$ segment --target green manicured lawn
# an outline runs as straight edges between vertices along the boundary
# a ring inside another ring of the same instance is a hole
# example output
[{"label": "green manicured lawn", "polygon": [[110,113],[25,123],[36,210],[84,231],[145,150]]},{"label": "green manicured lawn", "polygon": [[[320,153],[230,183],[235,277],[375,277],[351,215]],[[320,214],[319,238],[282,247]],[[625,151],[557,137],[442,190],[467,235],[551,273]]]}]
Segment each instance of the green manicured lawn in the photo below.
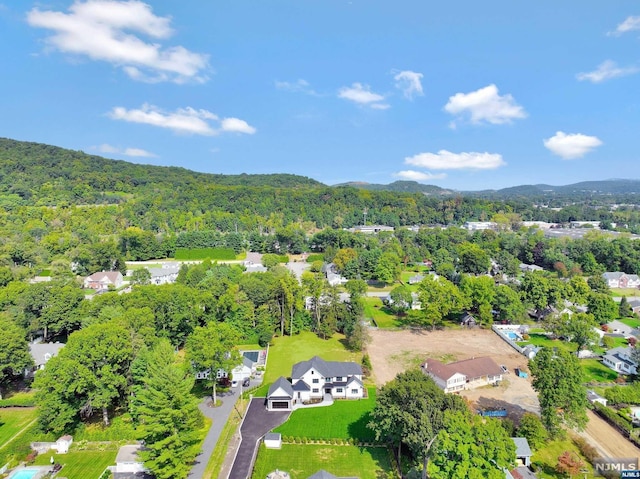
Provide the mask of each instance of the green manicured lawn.
[{"label": "green manicured lawn", "polygon": [[35,391],[27,391],[10,392],[4,395],[0,402],[0,408],[13,407],[30,407],[35,406]]},{"label": "green manicured lawn", "polygon": [[55,461],[63,465],[62,469],[58,475],[63,476],[69,479],[98,479],[107,466],[114,465],[118,447],[114,446],[110,450],[100,451],[75,451],[64,454],[44,454],[37,457],[35,461],[35,465],[49,465],[51,456],[53,456]]},{"label": "green manicured lawn", "polygon": [[264,479],[268,474],[276,469],[288,472],[292,479],[304,479],[322,469],[339,477],[357,477],[361,479],[376,479],[387,477],[387,473],[392,470],[388,449],[383,447],[371,448],[352,446],[284,444],[280,450],[274,449],[267,449],[261,444],[252,476],[253,479]]},{"label": "green manicured lawn", "polygon": [[272,384],[279,376],[290,377],[293,364],[311,359],[315,355],[330,361],[353,361],[359,364],[363,354],[350,351],[346,349],[344,335],[338,334],[327,340],[322,339],[310,332],[304,331],[297,335],[274,338],[273,344],[269,349],[267,364],[264,380],[265,385]]},{"label": "green manicured lawn", "polygon": [[530,333],[528,340],[521,342],[517,342],[518,345],[523,346],[527,344],[532,344],[536,346],[553,348],[556,347],[571,352],[575,352],[577,349],[577,344],[564,341],[556,339],[551,339],[546,336],[547,335],[535,333]]},{"label": "green manicured lawn", "polygon": [[549,441],[542,450],[536,451],[532,458],[532,463],[536,469],[541,469],[537,476],[541,479],[564,479],[566,476],[556,473],[555,469],[559,457],[563,452],[568,451],[576,453],[585,464],[585,468],[589,471],[586,475],[582,473],[575,477],[584,478],[594,478],[593,469],[590,463],[582,456],[581,456],[577,447],[570,439],[564,440]]},{"label": "green manicured lawn", "polygon": [[381,299],[377,297],[366,297],[364,300],[364,314],[365,318],[373,318],[380,329],[389,329],[401,327],[403,324],[401,320],[387,308],[383,304]]},{"label": "green manicured lawn", "polygon": [[368,388],[369,397],[361,400],[336,400],[332,406],[301,409],[294,411],[286,422],[274,430],[285,436],[313,439],[347,439],[351,438],[363,441],[374,441],[374,433],[366,427],[370,419],[370,413],[375,405],[376,393],[375,388]]},{"label": "green manicured lawn", "polygon": [[639,296],[640,294],[640,289],[636,288],[612,288],[611,290],[611,294],[613,297],[632,296]]},{"label": "green manicured lawn", "polygon": [[0,411],[0,448],[1,448],[20,431],[36,418],[37,412],[35,408],[2,408]]},{"label": "green manicured lawn", "polygon": [[623,318],[619,319],[620,321],[628,326],[633,328],[637,328],[640,327],[640,318],[634,317],[636,318]]},{"label": "green manicured lawn", "polygon": [[598,359],[582,359],[580,362],[583,372],[584,377],[586,382],[613,382],[618,377],[617,373],[605,366]]}]

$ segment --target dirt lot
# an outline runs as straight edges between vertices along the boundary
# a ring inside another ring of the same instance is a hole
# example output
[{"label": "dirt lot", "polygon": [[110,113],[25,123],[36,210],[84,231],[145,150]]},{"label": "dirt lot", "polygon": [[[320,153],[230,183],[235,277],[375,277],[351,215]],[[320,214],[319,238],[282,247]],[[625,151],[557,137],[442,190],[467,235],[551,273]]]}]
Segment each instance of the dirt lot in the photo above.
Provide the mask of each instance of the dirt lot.
[{"label": "dirt lot", "polygon": [[580,434],[592,443],[603,457],[636,457],[640,458],[640,450],[627,440],[616,430],[593,412],[587,411],[589,421],[584,431]]},{"label": "dirt lot", "polygon": [[421,365],[428,357],[448,362],[489,355],[497,364],[507,366],[510,373],[504,376],[504,380],[500,387],[489,386],[460,393],[480,408],[505,407],[509,412],[509,417],[517,422],[523,413],[527,411],[539,413],[539,405],[535,391],[531,387],[530,379],[518,378],[513,371],[517,366],[526,368],[527,360],[510,347],[492,331],[474,329],[450,331],[388,331],[376,330],[371,332],[372,340],[368,348],[374,372],[376,384],[382,385],[395,377],[395,375],[411,367]]},{"label": "dirt lot", "polygon": [[[418,366],[428,358],[433,358],[448,362],[483,356],[491,356],[496,363],[506,365],[511,373],[504,376],[503,383],[498,387],[484,387],[470,391],[464,391],[460,394],[469,399],[478,408],[505,407],[508,411],[508,416],[517,424],[523,413],[527,411],[539,413],[539,404],[536,393],[531,386],[531,378],[527,379],[516,377],[514,368],[527,365],[526,359],[511,348],[492,331],[482,330],[430,331],[387,331],[375,330],[371,332],[372,340],[368,348],[374,372],[374,379],[377,385],[382,385],[394,378],[396,374],[414,366]],[[614,429],[596,415],[588,411],[589,422],[582,436],[589,440],[603,457],[640,457],[640,450],[628,441]]]}]

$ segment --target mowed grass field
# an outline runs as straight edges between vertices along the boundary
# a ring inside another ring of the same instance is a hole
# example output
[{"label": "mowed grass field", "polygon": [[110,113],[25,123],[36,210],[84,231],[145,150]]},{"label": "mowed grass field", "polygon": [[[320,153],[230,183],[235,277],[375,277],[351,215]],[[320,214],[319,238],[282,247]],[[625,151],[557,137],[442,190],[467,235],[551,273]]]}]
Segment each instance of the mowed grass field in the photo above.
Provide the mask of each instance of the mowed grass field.
[{"label": "mowed grass field", "polygon": [[392,329],[402,327],[403,323],[397,316],[389,311],[384,305],[380,297],[366,297],[364,300],[364,314],[365,318],[373,318],[380,329]]},{"label": "mowed grass field", "polygon": [[392,469],[388,449],[384,447],[378,447],[374,448],[351,446],[282,444],[282,449],[267,449],[261,444],[252,476],[253,479],[264,479],[268,474],[276,469],[288,472],[292,479],[304,479],[323,469],[339,477],[357,477],[361,479],[377,479],[385,477]]},{"label": "mowed grass field", "polygon": [[376,388],[368,388],[369,398],[358,400],[336,400],[332,406],[301,409],[294,411],[286,422],[274,430],[284,437],[288,436],[292,437],[314,439],[341,439],[345,440],[351,438],[365,442],[374,440],[374,433],[367,426],[370,420],[370,412],[374,409],[376,398]]},{"label": "mowed grass field", "polygon": [[37,412],[35,408],[0,408],[0,449],[4,446],[19,432],[23,429],[36,418]]},{"label": "mowed grass field", "polygon": [[279,376],[290,377],[293,364],[311,359],[315,355],[330,361],[353,361],[360,364],[363,353],[350,351],[346,348],[344,335],[336,334],[329,339],[325,340],[310,332],[304,331],[297,335],[274,338],[272,345],[269,349],[267,364],[264,380],[264,384],[272,384]]},{"label": "mowed grass field", "polygon": [[55,462],[62,464],[63,468],[58,475],[71,479],[98,479],[107,466],[114,465],[117,453],[117,446],[110,450],[102,451],[75,451],[60,455],[47,453],[36,457],[35,465],[49,465],[51,456],[54,457]]}]

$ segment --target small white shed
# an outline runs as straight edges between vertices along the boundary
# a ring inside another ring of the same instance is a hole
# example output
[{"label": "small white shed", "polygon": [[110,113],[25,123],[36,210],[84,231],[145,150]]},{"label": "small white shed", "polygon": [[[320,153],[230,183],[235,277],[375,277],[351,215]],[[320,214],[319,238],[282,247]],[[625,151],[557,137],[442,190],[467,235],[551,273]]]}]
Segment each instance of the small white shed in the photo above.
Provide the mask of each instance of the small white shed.
[{"label": "small white shed", "polygon": [[282,444],[281,435],[280,433],[267,433],[264,438],[264,443],[266,448],[273,449],[280,449]]}]

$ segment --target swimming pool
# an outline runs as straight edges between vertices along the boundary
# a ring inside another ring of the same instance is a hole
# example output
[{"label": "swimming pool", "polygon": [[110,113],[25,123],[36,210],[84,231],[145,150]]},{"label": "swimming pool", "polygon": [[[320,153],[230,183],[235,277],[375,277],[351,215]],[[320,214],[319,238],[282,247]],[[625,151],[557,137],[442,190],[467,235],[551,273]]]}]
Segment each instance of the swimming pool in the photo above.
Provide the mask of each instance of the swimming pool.
[{"label": "swimming pool", "polygon": [[522,339],[520,335],[519,334],[512,331],[506,331],[505,334],[507,337],[513,341],[521,341]]},{"label": "swimming pool", "polygon": [[22,469],[17,471],[15,471],[10,475],[8,479],[31,479],[39,473],[41,469],[27,468],[26,469]]}]

